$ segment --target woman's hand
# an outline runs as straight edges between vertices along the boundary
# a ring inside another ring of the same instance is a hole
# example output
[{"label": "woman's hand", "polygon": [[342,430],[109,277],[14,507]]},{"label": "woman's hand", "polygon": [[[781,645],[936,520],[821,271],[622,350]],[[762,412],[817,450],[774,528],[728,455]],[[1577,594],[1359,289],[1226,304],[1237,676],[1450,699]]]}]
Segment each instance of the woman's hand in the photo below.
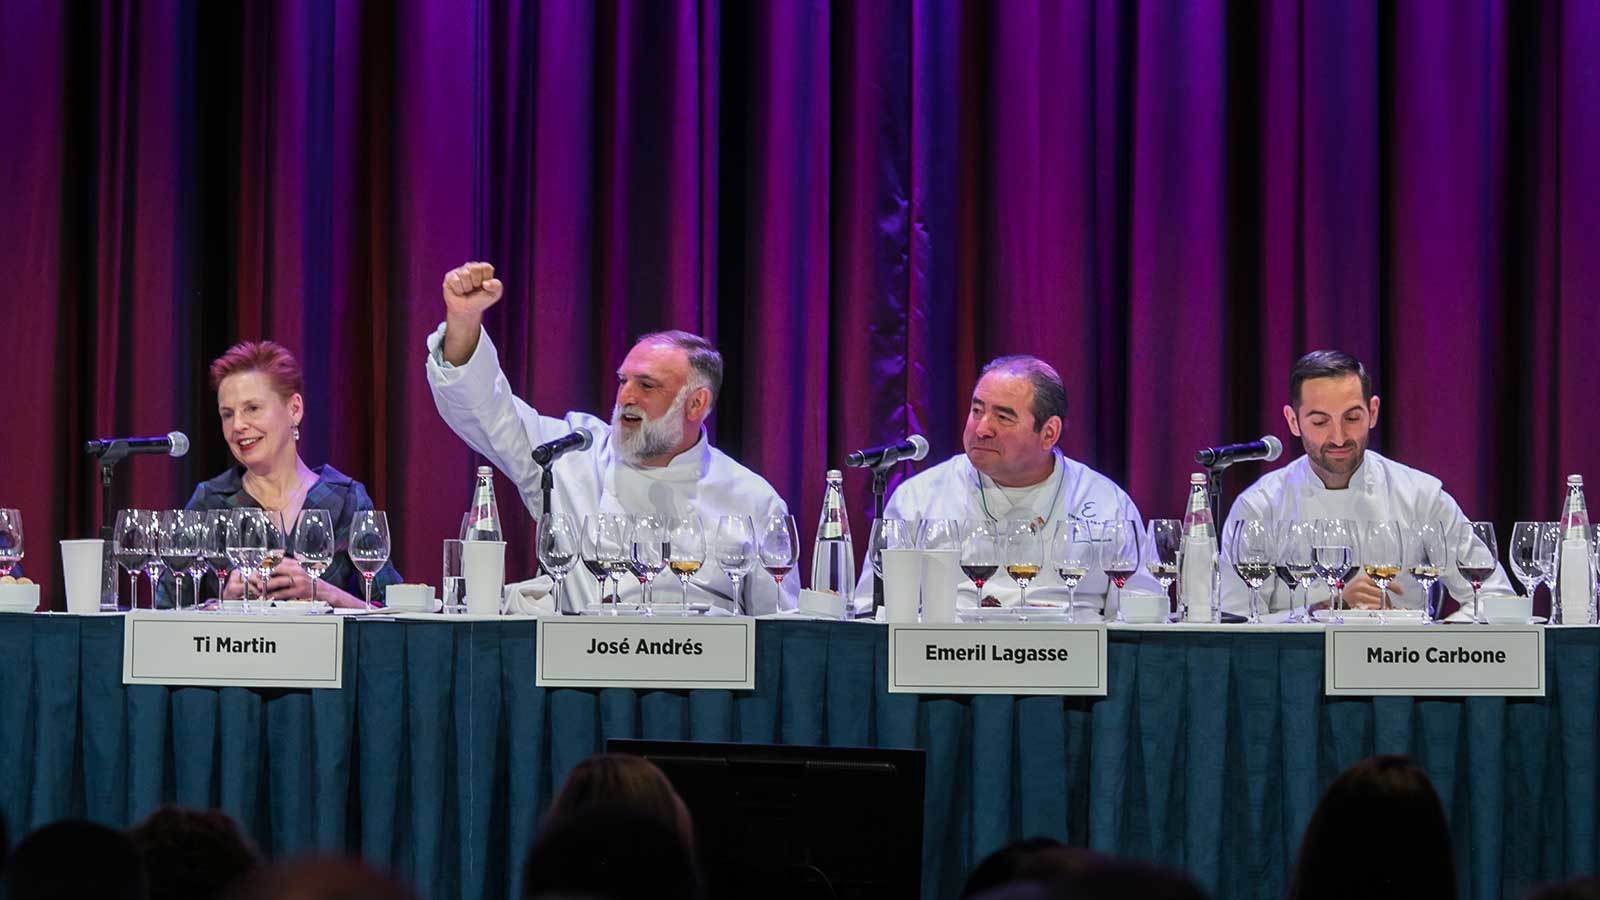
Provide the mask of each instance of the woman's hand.
[{"label": "woman's hand", "polygon": [[312,579],[295,558],[285,556],[271,572],[265,584],[265,598],[269,600],[309,600],[312,594]]}]

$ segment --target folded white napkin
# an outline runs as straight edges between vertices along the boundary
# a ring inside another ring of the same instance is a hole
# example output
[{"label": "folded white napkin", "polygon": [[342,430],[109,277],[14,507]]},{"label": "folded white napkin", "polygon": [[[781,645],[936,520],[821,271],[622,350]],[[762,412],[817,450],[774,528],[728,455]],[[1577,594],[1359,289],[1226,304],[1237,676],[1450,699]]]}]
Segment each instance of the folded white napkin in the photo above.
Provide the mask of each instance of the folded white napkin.
[{"label": "folded white napkin", "polygon": [[536,616],[557,614],[553,590],[554,580],[545,574],[532,579],[508,584],[503,587],[502,610],[506,615]]}]

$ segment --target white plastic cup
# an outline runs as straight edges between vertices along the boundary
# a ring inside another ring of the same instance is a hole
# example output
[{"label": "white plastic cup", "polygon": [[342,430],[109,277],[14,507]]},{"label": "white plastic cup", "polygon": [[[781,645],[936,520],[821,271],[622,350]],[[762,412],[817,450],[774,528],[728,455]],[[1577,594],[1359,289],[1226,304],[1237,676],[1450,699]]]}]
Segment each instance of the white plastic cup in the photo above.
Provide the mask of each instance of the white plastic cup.
[{"label": "white plastic cup", "polygon": [[493,541],[462,541],[463,572],[466,592],[466,613],[473,615],[495,615],[500,613],[504,578],[505,542]]},{"label": "white plastic cup", "polygon": [[60,540],[66,594],[67,612],[77,614],[94,613],[100,611],[100,598],[104,543],[102,539]]},{"label": "white plastic cup", "polygon": [[398,584],[387,587],[385,595],[385,602],[390,608],[422,612],[432,612],[434,605],[434,593],[431,585],[419,584]]},{"label": "white plastic cup", "polygon": [[922,580],[921,591],[922,623],[927,624],[942,624],[955,623],[958,587],[962,579],[960,568],[960,550],[955,549],[922,550]]},{"label": "white plastic cup", "polygon": [[893,623],[917,623],[923,567],[922,559],[923,551],[915,549],[883,549],[881,554],[884,577],[883,591],[884,595],[885,621]]}]

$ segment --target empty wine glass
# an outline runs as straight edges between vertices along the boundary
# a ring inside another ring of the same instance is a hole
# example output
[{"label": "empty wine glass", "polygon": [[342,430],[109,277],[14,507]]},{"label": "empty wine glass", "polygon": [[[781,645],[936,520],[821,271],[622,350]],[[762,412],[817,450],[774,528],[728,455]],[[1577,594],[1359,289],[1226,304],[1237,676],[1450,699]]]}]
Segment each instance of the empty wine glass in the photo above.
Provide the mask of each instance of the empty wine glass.
[{"label": "empty wine glass", "polygon": [[1555,593],[1555,587],[1559,566],[1559,553],[1561,542],[1561,532],[1559,522],[1542,522],[1539,529],[1539,539],[1537,553],[1542,575],[1540,580],[1551,594],[1551,624],[1565,624],[1566,616]]},{"label": "empty wine glass", "polygon": [[14,574],[15,568],[24,557],[24,535],[21,515],[19,510],[12,508],[0,509],[0,575]]},{"label": "empty wine glass", "polygon": [[706,556],[706,546],[703,525],[698,515],[672,517],[668,523],[668,538],[667,565],[680,580],[682,603],[686,612],[689,607],[687,589],[691,576],[701,568]]},{"label": "empty wine glass", "polygon": [[[190,577],[192,588],[192,609],[198,610],[200,606],[200,591],[203,578],[207,571],[205,555],[209,533],[207,512],[202,510],[177,510],[177,530],[182,534],[182,545],[187,563],[185,570]],[[175,607],[182,596],[175,595]]]},{"label": "empty wine glass", "polygon": [[1170,595],[1171,586],[1177,579],[1183,536],[1181,519],[1151,519],[1148,524],[1146,538],[1146,568],[1150,574],[1161,586],[1163,595]]},{"label": "empty wine glass", "polygon": [[1405,560],[1404,564],[1418,585],[1422,595],[1424,624],[1436,624],[1438,610],[1434,601],[1434,587],[1449,563],[1444,530],[1440,524],[1430,522],[1406,532],[1404,550]]},{"label": "empty wine glass", "polygon": [[262,509],[266,524],[266,544],[262,560],[260,574],[261,578],[263,599],[268,599],[266,587],[274,571],[288,552],[288,531],[281,510]]},{"label": "empty wine glass", "polygon": [[312,578],[310,599],[314,602],[318,581],[331,564],[336,551],[336,533],[333,526],[330,512],[322,509],[306,508],[301,511],[294,528],[292,552],[302,569]]},{"label": "empty wine glass", "polygon": [[573,569],[581,555],[581,536],[569,513],[549,512],[541,517],[538,527],[538,540],[537,555],[546,572],[554,579],[555,583],[552,600],[557,610],[561,609],[560,600],[563,582]]},{"label": "empty wine glass", "polygon": [[1484,624],[1479,598],[1480,586],[1496,571],[1497,547],[1493,524],[1488,522],[1463,522],[1453,528],[1449,540],[1455,566],[1462,577],[1470,583],[1473,593],[1473,622]]},{"label": "empty wine glass", "polygon": [[368,607],[372,607],[372,587],[375,576],[387,563],[391,550],[391,539],[385,512],[377,510],[361,510],[356,512],[351,525],[347,551],[352,563],[361,574],[364,582],[364,598]]},{"label": "empty wine glass", "polygon": [[1286,622],[1309,622],[1309,581],[1315,573],[1314,558],[1314,523],[1301,520],[1279,520],[1275,526],[1276,559],[1275,574],[1290,591],[1290,610]]},{"label": "empty wine glass", "polygon": [[1057,574],[1070,592],[1065,615],[1068,622],[1075,622],[1075,593],[1080,583],[1097,559],[1096,552],[1097,547],[1091,522],[1067,518],[1053,525],[1049,542],[1048,557]]},{"label": "empty wine glass", "polygon": [[798,561],[799,545],[795,521],[792,515],[775,515],[767,518],[763,525],[758,554],[763,567],[780,587],[783,577],[794,568]]},{"label": "empty wine glass", "polygon": [[984,520],[974,520],[963,523],[960,563],[964,575],[972,581],[978,592],[978,604],[982,605],[984,585],[998,570],[1002,557],[1002,552],[1007,549],[1005,539],[995,524]]},{"label": "empty wine glass", "polygon": [[137,576],[144,568],[148,558],[154,555],[158,549],[153,533],[154,524],[149,519],[147,510],[128,509],[119,511],[113,533],[113,559],[129,575],[130,593],[129,610],[137,609]]},{"label": "empty wine glass", "polygon": [[917,548],[925,550],[937,550],[954,549],[959,550],[962,538],[960,521],[955,519],[924,519],[919,522],[917,537]]},{"label": "empty wine glass", "polygon": [[724,515],[719,518],[713,542],[713,554],[718,564],[730,581],[734,594],[734,610],[741,613],[744,608],[742,596],[742,581],[755,565],[755,540],[754,527],[749,516],[739,515]]},{"label": "empty wine glass", "polygon": [[1271,528],[1263,521],[1251,519],[1239,519],[1232,522],[1227,546],[1234,570],[1250,589],[1250,601],[1247,623],[1259,624],[1261,620],[1260,611],[1261,602],[1260,589],[1274,574],[1273,561],[1275,550]]},{"label": "empty wine glass", "polygon": [[164,566],[173,573],[174,588],[173,597],[173,610],[181,610],[183,577],[193,567],[199,551],[191,542],[191,536],[187,530],[182,510],[167,510],[159,513],[158,553]]},{"label": "empty wine glass", "polygon": [[219,603],[226,587],[233,564],[228,551],[228,540],[232,519],[231,510],[209,510],[204,513],[206,531],[202,548],[202,557],[206,565],[216,577]]},{"label": "empty wine glass", "polygon": [[[583,536],[582,553],[585,565],[596,578],[601,590],[601,605],[609,603],[612,616],[620,614],[620,574],[631,570],[628,537],[628,523],[625,516],[615,514],[599,513],[585,518]],[[607,582],[614,586],[609,602],[605,596]]]},{"label": "empty wine glass", "polygon": [[1142,538],[1143,530],[1137,521],[1131,520],[1114,519],[1103,523],[1101,538],[1101,569],[1117,589],[1117,608],[1116,621],[1125,622],[1121,601],[1121,594],[1127,580],[1140,568],[1142,557]]},{"label": "empty wine glass", "polygon": [[642,515],[633,517],[630,549],[634,572],[640,581],[643,593],[642,608],[645,615],[653,615],[653,581],[666,567],[665,549],[669,537],[665,522],[659,517],[651,515]]},{"label": "empty wine glass", "polygon": [[1546,574],[1543,568],[1544,558],[1540,551],[1543,531],[1541,522],[1520,521],[1515,523],[1508,548],[1508,560],[1512,574],[1523,584],[1531,604],[1537,589]]},{"label": "empty wine glass", "polygon": [[1341,519],[1318,519],[1314,526],[1313,565],[1315,571],[1329,587],[1330,595],[1328,622],[1341,625],[1344,619],[1338,614],[1343,607],[1343,591],[1346,580],[1352,575],[1355,558],[1355,526],[1352,521]]},{"label": "empty wine glass", "polygon": [[1387,624],[1386,616],[1391,607],[1388,587],[1400,573],[1403,561],[1403,549],[1399,524],[1392,521],[1369,522],[1361,540],[1361,564],[1366,574],[1380,588],[1379,625]]}]

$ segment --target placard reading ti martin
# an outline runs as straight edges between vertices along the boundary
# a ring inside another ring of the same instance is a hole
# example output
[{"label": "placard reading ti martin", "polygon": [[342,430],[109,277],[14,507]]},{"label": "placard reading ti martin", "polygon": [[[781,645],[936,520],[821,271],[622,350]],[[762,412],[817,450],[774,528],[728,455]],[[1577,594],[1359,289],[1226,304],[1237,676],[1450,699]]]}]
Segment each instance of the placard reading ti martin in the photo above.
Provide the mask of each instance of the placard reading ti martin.
[{"label": "placard reading ti martin", "polygon": [[1106,630],[1103,624],[1018,623],[970,625],[889,625],[889,693],[958,694],[1001,693],[1005,694],[1106,695]]},{"label": "placard reading ti martin", "polygon": [[1545,696],[1544,628],[1536,626],[1434,626],[1351,626],[1327,628],[1325,639],[1325,690],[1327,695],[1482,696]]},{"label": "placard reading ti martin", "polygon": [[537,625],[536,685],[542,687],[623,687],[647,689],[754,689],[755,620],[748,617],[585,617],[539,618]]},{"label": "placard reading ti martin", "polygon": [[338,688],[342,686],[343,619],[333,616],[276,617],[147,611],[129,612],[124,622],[124,659],[123,680],[124,684],[309,688]]}]

